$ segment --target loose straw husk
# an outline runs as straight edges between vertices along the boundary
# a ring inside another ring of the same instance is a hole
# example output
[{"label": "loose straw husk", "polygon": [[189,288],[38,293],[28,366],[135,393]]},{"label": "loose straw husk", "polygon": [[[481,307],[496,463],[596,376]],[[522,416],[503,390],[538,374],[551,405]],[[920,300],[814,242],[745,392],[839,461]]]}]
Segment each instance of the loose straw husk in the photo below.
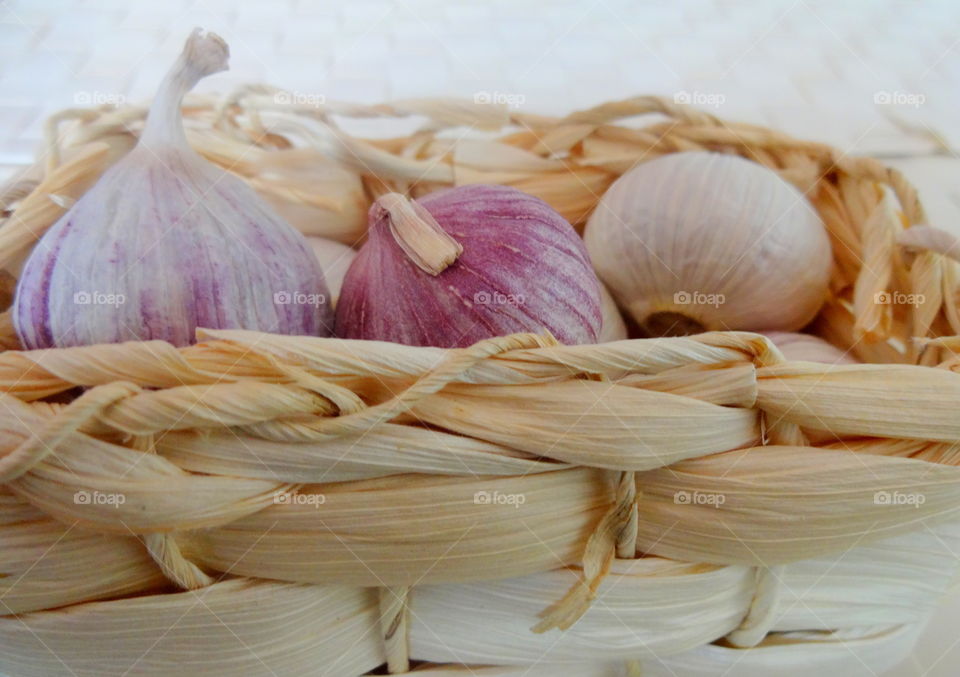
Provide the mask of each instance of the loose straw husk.
[{"label": "loose straw husk", "polygon": [[[835,258],[829,297],[811,330],[869,365],[824,365],[788,360],[763,336],[739,331],[564,347],[548,336],[518,334],[455,350],[226,330],[199,330],[199,344],[181,349],[156,341],[20,352],[8,310],[0,319],[0,671],[18,675],[254,675],[362,675],[384,664],[395,673],[413,663],[426,676],[749,674],[878,673],[902,659],[958,572],[960,489],[960,337],[957,242],[928,223],[915,191],[895,169],[756,126],[732,123],[657,97],[636,97],[557,118],[450,100],[413,100],[375,106],[289,104],[276,88],[249,85],[223,98],[191,95],[183,109],[189,141],[207,159],[240,176],[303,232],[357,245],[363,240],[365,211],[375,198],[394,191],[413,198],[450,185],[503,182],[543,198],[580,229],[606,187],[636,163],[688,149],[735,153],[775,170],[807,195],[828,229]],[[146,109],[67,110],[47,122],[47,156],[3,187],[0,266],[14,275],[36,241],[137,139]],[[419,118],[422,126],[408,137],[363,140],[344,131],[343,118]],[[496,139],[443,133],[464,126],[501,133]],[[641,127],[621,126],[620,118],[657,114]],[[912,306],[881,299],[923,298]]]}]

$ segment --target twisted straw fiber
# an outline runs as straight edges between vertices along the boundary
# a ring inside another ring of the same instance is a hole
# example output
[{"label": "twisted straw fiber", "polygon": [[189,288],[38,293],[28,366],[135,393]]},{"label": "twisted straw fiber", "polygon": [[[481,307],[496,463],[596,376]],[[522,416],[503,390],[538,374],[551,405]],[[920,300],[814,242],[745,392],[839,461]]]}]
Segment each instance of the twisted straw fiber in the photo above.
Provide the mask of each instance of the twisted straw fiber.
[{"label": "twisted straw fiber", "polygon": [[[185,110],[191,143],[209,159],[240,175],[271,200],[312,216],[310,231],[357,245],[363,238],[362,206],[386,190],[419,195],[452,183],[503,182],[544,198],[580,229],[602,191],[628,167],[666,153],[697,149],[737,153],[772,168],[807,193],[830,231],[836,261],[829,300],[811,329],[868,364],[834,366],[788,361],[766,338],[741,331],[563,347],[548,336],[517,334],[454,350],[235,331],[200,330],[199,344],[181,349],[156,341],[21,352],[7,312],[0,319],[0,601],[0,670],[11,675],[362,675],[381,666],[436,677],[538,675],[741,675],[876,674],[901,661],[957,575],[960,546],[960,379],[957,242],[928,223],[912,186],[879,163],[646,96],[613,103],[558,119],[454,101],[409,101],[377,106],[276,104],[273,88],[255,85],[222,98],[192,97]],[[145,110],[129,108],[64,111],[49,122],[46,154],[0,190],[0,202],[11,215],[0,227],[0,266],[15,275],[37,238],[136,140]],[[357,119],[408,118],[420,126],[403,138],[363,139],[344,130]],[[305,171],[322,162],[344,191],[315,188]],[[919,306],[874,303],[878,292],[923,294]],[[77,500],[97,493],[124,497],[120,505]],[[617,126],[617,119],[648,114],[643,126]],[[883,504],[876,492],[924,499]],[[463,129],[506,132],[495,140]]]}]

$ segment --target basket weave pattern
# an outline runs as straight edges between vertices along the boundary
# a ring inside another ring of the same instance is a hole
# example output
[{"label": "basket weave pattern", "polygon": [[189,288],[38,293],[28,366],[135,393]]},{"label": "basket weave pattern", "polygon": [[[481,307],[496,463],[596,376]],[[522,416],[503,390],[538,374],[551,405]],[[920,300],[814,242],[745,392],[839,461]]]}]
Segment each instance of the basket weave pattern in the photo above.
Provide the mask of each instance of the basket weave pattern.
[{"label": "basket weave pattern", "polygon": [[[189,138],[198,150],[286,208],[306,208],[329,236],[354,245],[362,236],[365,204],[387,190],[420,195],[445,185],[503,182],[543,197],[579,228],[606,187],[631,165],[668,153],[698,149],[736,153],[774,169],[806,193],[829,228],[835,256],[830,298],[812,329],[867,364],[838,366],[788,361],[766,338],[743,331],[565,347],[548,337],[520,333],[455,350],[205,329],[197,345],[179,349],[158,341],[20,352],[6,312],[0,322],[0,528],[0,670],[15,675],[362,675],[382,664],[399,674],[417,660],[427,675],[773,674],[805,674],[815,666],[857,674],[883,671],[902,658],[960,568],[960,469],[958,264],[952,242],[929,228],[914,189],[894,169],[761,128],[735,124],[649,96],[613,103],[558,119],[448,101],[413,101],[373,107],[276,105],[270,88],[250,86],[222,99],[198,97],[188,101]],[[0,263],[9,268],[135,139],[145,111],[131,108],[65,112],[50,122],[47,154],[2,191],[9,217],[0,229]],[[402,139],[362,139],[345,133],[337,118],[426,116],[427,122]],[[291,179],[310,152],[324,159],[354,191],[332,197]],[[921,294],[927,302],[913,306],[875,303],[879,293]],[[618,126],[617,119],[646,114],[659,116],[643,127]],[[479,138],[478,131],[513,129],[497,139]],[[288,158],[264,172],[264,156]]]}]

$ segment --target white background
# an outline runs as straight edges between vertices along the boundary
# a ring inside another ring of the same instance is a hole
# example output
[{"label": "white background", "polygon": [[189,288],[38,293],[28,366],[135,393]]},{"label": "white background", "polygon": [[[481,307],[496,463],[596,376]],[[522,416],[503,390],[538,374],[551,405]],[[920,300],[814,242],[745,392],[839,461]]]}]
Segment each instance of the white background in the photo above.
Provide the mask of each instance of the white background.
[{"label": "white background", "polygon": [[[148,98],[191,27],[199,25],[220,33],[232,46],[231,72],[204,81],[200,89],[224,91],[239,83],[265,82],[326,99],[371,103],[405,97],[491,94],[532,112],[560,113],[635,94],[687,95],[723,117],[760,123],[834,145],[846,153],[879,155],[905,171],[918,187],[934,224],[960,233],[960,164],[953,151],[960,143],[960,3],[793,0],[730,2],[719,0],[644,3],[604,0],[538,3],[519,0],[462,2],[347,0],[340,2],[239,2],[235,0],[167,0],[138,3],[127,1],[35,0],[0,2],[0,174],[29,161],[40,143],[42,118],[56,110],[92,101],[137,100]],[[954,602],[933,621],[911,661],[891,675],[952,677],[960,672],[960,603]]]}]

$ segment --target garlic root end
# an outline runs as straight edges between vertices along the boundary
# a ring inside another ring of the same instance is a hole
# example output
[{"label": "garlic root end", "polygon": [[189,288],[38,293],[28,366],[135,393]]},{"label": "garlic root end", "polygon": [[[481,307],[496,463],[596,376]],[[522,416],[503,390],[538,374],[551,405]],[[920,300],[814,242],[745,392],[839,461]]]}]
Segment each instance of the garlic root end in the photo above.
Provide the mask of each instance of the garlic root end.
[{"label": "garlic root end", "polygon": [[639,324],[646,333],[652,337],[669,337],[688,336],[705,332],[707,328],[699,321],[684,314],[673,311],[659,311],[651,314],[644,318]]}]

